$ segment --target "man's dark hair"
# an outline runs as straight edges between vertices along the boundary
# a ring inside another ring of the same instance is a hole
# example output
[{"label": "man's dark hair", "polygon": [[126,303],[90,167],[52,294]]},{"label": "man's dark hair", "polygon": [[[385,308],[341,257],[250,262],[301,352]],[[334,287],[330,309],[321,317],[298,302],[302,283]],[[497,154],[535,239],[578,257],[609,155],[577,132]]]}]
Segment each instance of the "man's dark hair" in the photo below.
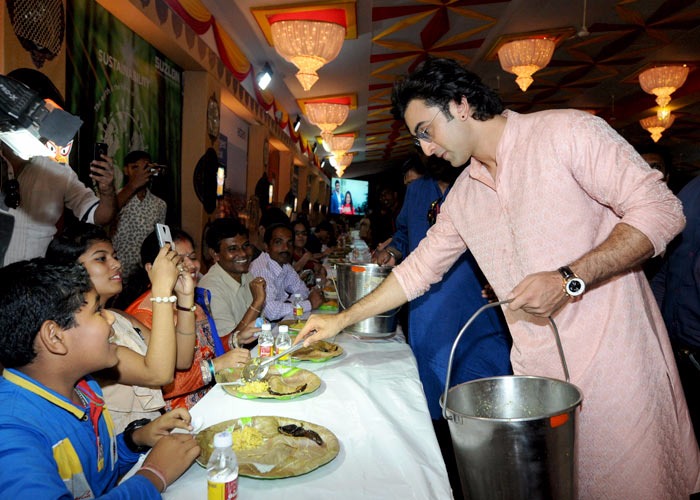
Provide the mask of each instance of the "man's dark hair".
[{"label": "man's dark hair", "polygon": [[248,230],[237,219],[229,218],[223,218],[219,219],[215,219],[208,227],[205,240],[208,247],[217,253],[219,252],[220,244],[222,240],[240,235],[248,237]]},{"label": "man's dark hair", "polygon": [[403,175],[404,175],[411,170],[415,171],[418,175],[425,175],[426,171],[426,167],[419,157],[416,155],[411,155],[402,165],[401,170]]},{"label": "man's dark hair", "polygon": [[76,326],[75,314],[85,303],[84,294],[93,288],[88,273],[82,265],[76,264],[66,266],[50,264],[45,258],[38,258],[30,261],[21,261],[0,269],[0,333],[0,363],[7,368],[22,367],[32,362],[36,356],[34,345],[36,337],[43,323],[50,320],[54,322],[64,329]]},{"label": "man's dark hair", "polygon": [[336,183],[334,184],[339,186],[340,185],[340,181],[338,180],[337,180],[334,182]]},{"label": "man's dark hair", "polygon": [[150,154],[144,151],[138,150],[129,152],[124,159],[124,165],[132,164],[144,159],[150,162],[151,158]]},{"label": "man's dark hair", "polygon": [[485,121],[503,112],[503,106],[501,100],[493,90],[484,84],[478,76],[462,67],[459,63],[451,59],[428,58],[417,67],[415,71],[395,82],[392,93],[392,113],[397,120],[403,120],[406,108],[412,100],[423,100],[427,106],[438,106],[445,114],[450,121],[453,117],[449,111],[449,104],[453,101],[459,103],[464,95],[473,111],[473,118],[481,121]]},{"label": "man's dark hair", "polygon": [[89,247],[95,243],[100,242],[111,242],[105,230],[99,226],[93,224],[81,222],[76,222],[66,228],[61,235],[56,237],[51,241],[47,250],[46,257],[49,262],[53,264],[64,265],[70,265],[78,262],[79,257],[86,252]]},{"label": "man's dark hair", "polygon": [[274,231],[279,228],[283,228],[288,230],[293,234],[293,230],[288,223],[276,223],[266,227],[264,235],[264,241],[266,244],[270,244],[272,237]]}]

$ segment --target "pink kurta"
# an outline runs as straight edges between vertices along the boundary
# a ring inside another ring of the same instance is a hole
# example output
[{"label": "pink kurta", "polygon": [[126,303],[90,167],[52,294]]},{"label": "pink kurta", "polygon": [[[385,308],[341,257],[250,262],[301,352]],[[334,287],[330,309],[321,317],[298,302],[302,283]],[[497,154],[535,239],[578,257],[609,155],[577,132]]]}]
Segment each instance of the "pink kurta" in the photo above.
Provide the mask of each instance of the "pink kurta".
[{"label": "pink kurta", "polygon": [[[527,275],[569,264],[605,240],[615,225],[622,221],[642,231],[652,242],[657,255],[683,227],[682,206],[660,179],[662,174],[652,169],[605,122],[584,112],[561,110],[522,115],[506,111],[507,123],[496,153],[500,174],[495,183],[483,165],[474,159],[449,193],[437,222],[420,245],[394,272],[409,299],[419,296],[444,273],[468,246],[499,297],[504,298]],[[583,391],[584,399],[578,423],[578,460],[579,498],[586,499],[681,499],[700,489],[700,458],[665,327],[645,277],[639,270],[621,275],[587,291],[579,302],[569,303],[555,314],[573,384]],[[514,373],[564,378],[552,331],[547,320],[504,308],[513,339],[511,357]]]}]

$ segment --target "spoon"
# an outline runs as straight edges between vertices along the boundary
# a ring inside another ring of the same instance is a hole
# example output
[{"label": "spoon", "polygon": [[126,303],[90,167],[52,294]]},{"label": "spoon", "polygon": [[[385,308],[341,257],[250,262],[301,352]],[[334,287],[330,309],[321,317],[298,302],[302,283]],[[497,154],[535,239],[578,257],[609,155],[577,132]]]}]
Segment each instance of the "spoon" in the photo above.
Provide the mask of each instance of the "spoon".
[{"label": "spoon", "polygon": [[246,363],[241,372],[241,378],[247,382],[251,382],[258,381],[264,378],[268,371],[270,365],[280,358],[290,354],[304,347],[303,341],[294,345],[290,348],[272,357],[262,358],[259,357],[252,359]]}]

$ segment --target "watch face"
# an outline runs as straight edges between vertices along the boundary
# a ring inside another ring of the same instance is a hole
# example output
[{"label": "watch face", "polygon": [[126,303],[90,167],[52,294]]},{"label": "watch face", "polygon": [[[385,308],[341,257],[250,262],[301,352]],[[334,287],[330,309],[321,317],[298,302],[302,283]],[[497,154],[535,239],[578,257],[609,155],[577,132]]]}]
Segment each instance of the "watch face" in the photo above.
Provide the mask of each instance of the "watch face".
[{"label": "watch face", "polygon": [[572,278],[567,282],[566,289],[568,294],[572,296],[577,296],[582,294],[585,290],[585,283],[579,278]]}]

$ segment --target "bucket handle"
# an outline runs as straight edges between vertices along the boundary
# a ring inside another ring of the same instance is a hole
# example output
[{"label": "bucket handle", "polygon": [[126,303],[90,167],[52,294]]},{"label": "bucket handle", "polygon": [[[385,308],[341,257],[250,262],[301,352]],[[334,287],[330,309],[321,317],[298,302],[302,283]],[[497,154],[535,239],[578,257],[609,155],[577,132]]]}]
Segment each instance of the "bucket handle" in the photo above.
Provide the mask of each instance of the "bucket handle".
[{"label": "bucket handle", "polygon": [[[453,361],[457,346],[463,334],[471,324],[484,310],[509,303],[513,300],[509,300],[504,300],[486,304],[479,308],[466,322],[459,332],[453,344],[450,355],[444,391],[442,399],[442,415],[447,421],[451,418],[447,414],[447,403],[448,391],[450,387],[451,374],[453,365]],[[560,338],[557,327],[552,317],[550,315],[548,319],[552,327],[566,382],[570,381],[569,373]]]},{"label": "bucket handle", "polygon": [[[330,278],[330,280],[333,284],[336,292],[338,302],[342,310],[348,309],[342,302],[341,295],[339,292],[337,284],[335,278]],[[402,306],[398,306],[393,313],[386,315],[376,315],[376,317],[385,318],[389,318],[396,315],[400,310]]]}]

